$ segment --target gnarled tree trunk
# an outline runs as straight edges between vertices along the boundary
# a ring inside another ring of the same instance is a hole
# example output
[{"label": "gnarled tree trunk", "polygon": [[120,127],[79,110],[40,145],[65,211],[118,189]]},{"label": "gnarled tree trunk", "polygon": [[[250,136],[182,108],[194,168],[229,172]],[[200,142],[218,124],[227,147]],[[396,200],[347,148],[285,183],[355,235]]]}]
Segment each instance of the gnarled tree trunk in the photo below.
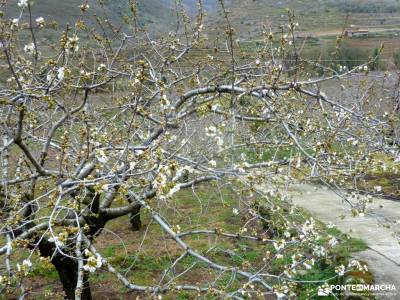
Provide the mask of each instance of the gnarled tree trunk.
[{"label": "gnarled tree trunk", "polygon": [[[51,260],[57,271],[65,293],[65,299],[71,300],[75,300],[75,291],[77,283],[78,273],[78,265],[77,261],[71,258],[65,256],[61,254],[56,254]],[[84,274],[83,279],[82,292],[81,296],[81,300],[92,300],[89,278],[88,274]],[[51,257],[54,252],[54,248],[52,244],[44,241],[42,241],[39,246],[40,251],[42,256],[47,257]]]},{"label": "gnarled tree trunk", "polygon": [[[61,282],[63,286],[64,291],[66,295],[66,299],[71,300],[75,300],[75,290],[77,283],[78,263],[74,260],[69,258],[63,257],[56,257],[51,261],[57,270]],[[83,285],[81,297],[81,300],[92,300],[90,285],[88,279],[88,275],[84,273],[83,281]]]},{"label": "gnarled tree trunk", "polygon": [[133,231],[137,231],[140,230],[142,223],[141,225],[140,213],[141,205],[138,204],[130,214],[129,216],[129,220],[131,224],[131,227]]}]

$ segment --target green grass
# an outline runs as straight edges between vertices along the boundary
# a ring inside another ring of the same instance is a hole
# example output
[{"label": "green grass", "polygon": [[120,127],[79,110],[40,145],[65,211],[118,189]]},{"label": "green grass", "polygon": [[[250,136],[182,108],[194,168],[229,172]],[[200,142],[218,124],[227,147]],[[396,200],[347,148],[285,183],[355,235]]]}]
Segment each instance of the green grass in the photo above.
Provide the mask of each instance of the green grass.
[{"label": "green grass", "polygon": [[[124,239],[128,254],[127,256],[118,239],[104,232],[97,240],[96,246],[102,255],[109,260],[116,269],[124,274],[129,268],[128,278],[136,284],[149,285],[158,284],[161,276],[174,260],[182,254],[182,250],[171,240],[162,238],[163,234],[159,226],[153,223],[146,228],[150,221],[149,212],[143,212],[142,217],[144,228],[139,232],[130,232],[127,218],[120,218],[107,225],[107,229],[113,231]],[[242,227],[244,220],[232,214],[232,207],[237,207],[238,199],[233,192],[227,189],[221,189],[222,199],[216,191],[216,187],[209,186],[200,188],[196,198],[191,191],[185,190],[179,192],[170,204],[176,209],[159,207],[174,228],[179,224],[182,231],[194,229],[209,229],[218,228],[224,232],[237,233]],[[267,251],[276,252],[272,244],[240,239],[233,239],[204,235],[185,237],[185,241],[193,248],[217,263],[234,266],[255,273],[264,264],[263,259]],[[363,250],[367,247],[362,241],[351,239],[334,228],[326,228],[323,224],[318,222],[318,227],[322,229],[323,235],[320,244],[326,243],[329,235],[334,236],[342,242],[333,249],[329,256],[334,262],[345,264],[354,252]],[[194,284],[201,284],[217,278],[217,273],[190,256],[186,256],[176,266],[175,270],[178,274],[189,267],[193,267],[182,278],[177,278],[176,283],[187,283],[187,279]],[[41,261],[35,267],[27,280],[40,279],[43,284],[38,289],[39,295],[44,295],[53,285],[57,291],[61,290],[54,267]],[[95,295],[107,286],[107,292],[112,291],[114,296],[123,298],[126,291],[114,277],[105,271],[101,271],[91,276],[91,281]],[[321,280],[334,276],[334,271],[327,262],[322,261],[317,263],[311,273],[295,278],[301,280]],[[282,259],[272,259],[266,271],[279,275],[283,266],[290,263],[292,254],[307,250],[293,247],[286,253]],[[216,287],[221,289],[234,290],[241,286],[242,282],[237,278],[232,281],[231,274],[227,273],[216,280]],[[300,299],[308,299],[306,294],[314,292],[319,285],[310,283],[298,287],[297,292]],[[293,221],[301,221],[311,217],[305,210],[299,210],[291,217]],[[183,292],[178,295],[168,293],[164,299],[192,299],[193,294]],[[142,240],[144,230],[148,230],[146,239]],[[141,252],[136,251],[141,244]]]}]

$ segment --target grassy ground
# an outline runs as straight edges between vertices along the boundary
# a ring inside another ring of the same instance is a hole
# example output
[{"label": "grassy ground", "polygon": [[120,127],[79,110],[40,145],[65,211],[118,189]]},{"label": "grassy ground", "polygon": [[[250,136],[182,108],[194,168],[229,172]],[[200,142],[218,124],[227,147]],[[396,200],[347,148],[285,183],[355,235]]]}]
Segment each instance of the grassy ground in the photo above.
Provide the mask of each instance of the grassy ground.
[{"label": "grassy ground", "polygon": [[[152,285],[158,284],[166,268],[182,253],[180,248],[162,232],[159,226],[151,222],[146,211],[142,216],[143,228],[138,232],[131,232],[127,218],[122,218],[108,224],[107,229],[97,240],[96,246],[102,254],[106,258],[121,272],[126,274],[135,284]],[[177,232],[195,229],[215,229],[238,234],[246,218],[232,214],[233,207],[240,209],[243,204],[230,190],[223,189],[217,193],[215,188],[204,187],[194,195],[191,191],[180,191],[172,203],[164,204],[160,207]],[[238,239],[230,239],[214,236],[200,235],[185,238],[189,245],[216,262],[227,264],[251,271],[257,271],[260,266],[265,264],[266,251],[275,251],[271,244]],[[346,264],[353,252],[363,250],[367,247],[363,242],[349,238],[334,228],[327,228],[320,222],[318,226],[323,229],[324,236],[319,242],[324,245],[330,234],[342,242],[329,255],[329,259],[317,263],[309,274],[298,275],[296,279],[305,281],[322,280],[336,275],[330,261]],[[241,286],[241,282],[227,274],[220,276],[192,258],[187,256],[176,267],[174,271],[177,274],[190,267],[188,273],[174,281],[178,283],[189,282],[200,285],[212,281],[219,289],[234,290]],[[62,292],[55,269],[47,261],[39,261],[26,281],[31,290],[28,299],[62,299]],[[103,270],[90,278],[95,299],[135,299],[137,295],[142,299],[146,295],[127,292],[116,279]],[[290,262],[290,256],[299,249],[292,249],[281,259],[272,259],[268,264],[268,271],[279,275],[284,265]],[[313,295],[318,284],[310,283],[297,287],[298,299],[309,299]],[[163,299],[194,299],[196,295],[183,292],[177,294],[171,293],[165,295]],[[373,280],[370,273],[364,274],[351,274],[346,277],[369,282]],[[255,233],[260,230],[257,224],[250,224],[248,228],[248,234]],[[305,218],[310,217],[307,212],[299,210],[294,218]],[[0,299],[7,299],[7,296],[0,296]],[[339,283],[336,279],[329,283]],[[218,297],[209,297],[206,299],[217,299]]]}]

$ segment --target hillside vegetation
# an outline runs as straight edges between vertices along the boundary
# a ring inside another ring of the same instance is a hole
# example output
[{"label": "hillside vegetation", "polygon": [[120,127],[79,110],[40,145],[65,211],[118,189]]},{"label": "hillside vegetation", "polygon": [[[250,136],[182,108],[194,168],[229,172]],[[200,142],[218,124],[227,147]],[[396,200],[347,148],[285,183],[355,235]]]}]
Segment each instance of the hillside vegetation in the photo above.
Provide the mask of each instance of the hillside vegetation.
[{"label": "hillside vegetation", "polygon": [[[399,2],[391,0],[373,1],[359,1],[353,0],[347,1],[317,0],[319,1],[305,0],[296,1],[290,0],[273,1],[269,0],[232,0],[226,2],[231,14],[231,20],[239,35],[247,38],[260,36],[262,31],[261,25],[265,25],[267,29],[279,30],[279,27],[285,25],[287,21],[287,9],[293,10],[296,15],[300,31],[304,31],[317,32],[343,28],[346,25],[354,24],[360,26],[372,27],[379,26],[390,27],[400,23]],[[220,23],[222,18],[212,18],[215,25]]]},{"label": "hillside vegetation", "polygon": [[[263,24],[269,29],[277,30],[287,22],[287,9],[293,10],[300,25],[299,31],[324,31],[343,28],[343,26],[353,24],[370,27],[394,27],[400,23],[400,5],[398,1],[391,0],[371,1],[364,1],[302,0],[298,1],[288,0],[275,1],[271,0],[226,0],[225,4],[229,12],[230,19],[239,36],[248,38],[261,36]],[[176,5],[174,0],[137,0],[137,11],[138,25],[145,26],[152,32],[166,32],[176,26]],[[78,0],[61,1],[47,0],[36,1],[34,12],[40,12],[40,16],[57,21],[60,25],[65,26],[71,20],[78,18],[81,14],[79,7],[84,1]],[[123,25],[123,16],[132,17],[129,0],[89,0],[91,14],[98,16],[101,21],[109,20],[114,24]],[[202,5],[207,14],[208,23],[214,28],[219,28],[224,22],[218,0],[205,0]],[[182,4],[188,15],[193,16],[197,11],[197,0],[183,0]],[[11,0],[5,11],[10,15],[15,15],[18,10],[17,5],[17,0]]]},{"label": "hillside vegetation", "polygon": [[[138,25],[142,26],[148,26],[154,32],[163,28],[165,29],[174,24],[173,22],[175,14],[173,10],[174,4],[174,0],[165,0],[161,1],[151,0],[141,0],[137,2],[137,17]],[[33,17],[43,17],[47,20],[55,21],[59,24],[59,29],[62,29],[73,20],[77,20],[81,15],[81,11],[79,7],[85,1],[79,0],[70,0],[66,1],[52,0],[41,0],[35,2],[32,11]],[[132,18],[132,14],[129,0],[105,0],[105,1],[91,0],[87,1],[90,8],[90,14],[98,17],[98,20],[104,22],[108,21],[117,26],[125,26],[124,17]],[[12,0],[5,8],[6,15],[14,16],[18,14],[17,0]],[[28,19],[28,11],[24,11],[24,16]]]}]

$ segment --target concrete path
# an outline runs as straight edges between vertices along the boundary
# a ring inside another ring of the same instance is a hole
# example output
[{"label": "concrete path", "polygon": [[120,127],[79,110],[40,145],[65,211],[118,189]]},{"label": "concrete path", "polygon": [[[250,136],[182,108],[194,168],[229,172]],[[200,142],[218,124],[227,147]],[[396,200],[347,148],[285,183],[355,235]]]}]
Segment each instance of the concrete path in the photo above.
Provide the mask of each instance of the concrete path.
[{"label": "concrete path", "polygon": [[[327,188],[308,185],[294,185],[290,190],[290,194],[293,198],[293,203],[308,210],[316,218],[326,223],[331,222],[336,225],[337,228],[355,238],[359,238],[367,243],[369,249],[362,252],[356,253],[355,258],[362,260],[368,263],[371,270],[375,277],[376,284],[395,284],[397,291],[397,295],[381,295],[377,294],[377,299],[389,299],[391,300],[400,299],[400,201],[394,201],[375,198],[364,216],[351,218],[349,205],[343,202],[341,198],[335,193]],[[341,216],[345,216],[344,220]]]}]

